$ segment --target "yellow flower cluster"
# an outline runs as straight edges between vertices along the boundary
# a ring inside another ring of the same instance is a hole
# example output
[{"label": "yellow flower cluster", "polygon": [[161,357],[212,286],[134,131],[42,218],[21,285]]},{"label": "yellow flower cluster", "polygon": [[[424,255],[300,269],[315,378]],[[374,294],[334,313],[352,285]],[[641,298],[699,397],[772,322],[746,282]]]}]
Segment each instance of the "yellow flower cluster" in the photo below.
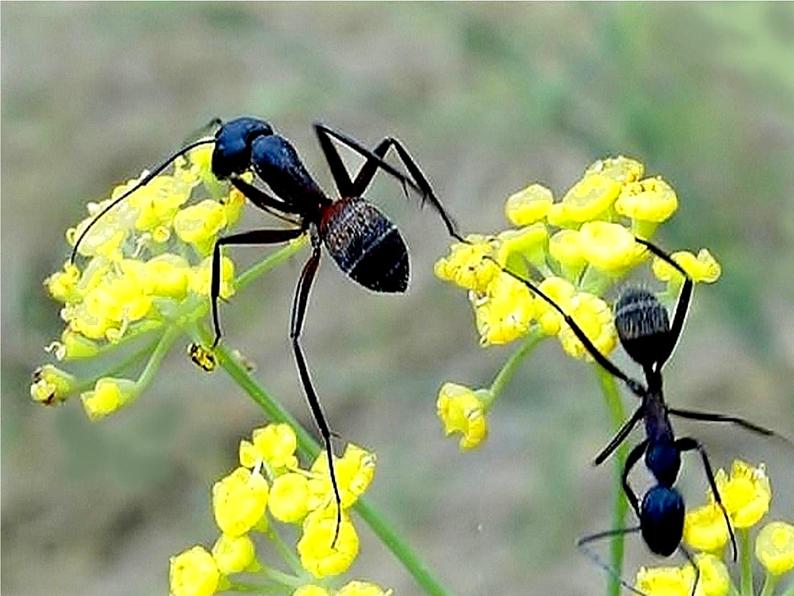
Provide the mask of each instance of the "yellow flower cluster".
[{"label": "yellow flower cluster", "polygon": [[[714,500],[713,494],[708,492],[708,504],[686,512],[683,541],[691,548],[701,552],[696,559],[701,572],[696,595],[723,596],[733,589],[726,565],[719,559],[724,555],[729,539],[729,533],[721,510]],[[770,482],[763,465],[754,467],[743,461],[735,460],[729,473],[721,469],[714,475],[718,490],[733,527],[738,532],[747,532],[768,513],[772,495]],[[780,521],[774,521],[763,527],[755,539],[755,555],[770,577],[775,579],[794,569],[794,525]],[[682,567],[642,568],[637,575],[635,587],[649,596],[662,595],[690,595],[695,573],[690,565]]]},{"label": "yellow flower cluster", "polygon": [[[514,227],[491,235],[473,234],[451,245],[449,254],[437,261],[434,268],[436,276],[466,290],[474,313],[475,326],[482,346],[506,344],[528,336],[545,337],[556,336],[565,352],[575,358],[591,361],[591,357],[559,312],[504,269],[531,281],[577,323],[602,354],[609,354],[618,343],[611,306],[602,296],[624,276],[646,260],[649,253],[636,239],[649,239],[660,224],[672,216],[678,206],[677,194],[661,177],[646,177],[643,163],[620,156],[597,161],[586,168],[582,177],[556,202],[551,190],[536,182],[507,198],[504,209],[506,218]],[[465,408],[460,400],[448,400],[442,387],[437,409],[447,433],[462,432],[462,449],[472,448],[484,438],[486,422],[482,415],[472,418],[476,401],[469,397]],[[696,257],[685,251],[672,255],[697,282],[714,282],[720,276],[720,266],[705,248]],[[671,267],[657,259],[652,269],[661,281],[668,282],[668,295],[681,284],[681,276]],[[458,414],[453,404],[466,411]]]},{"label": "yellow flower cluster", "polygon": [[[66,325],[60,338],[47,348],[59,361],[74,361],[94,357],[140,335],[182,323],[193,314],[205,312],[210,288],[211,259],[208,255],[218,235],[239,219],[244,202],[243,194],[213,179],[209,167],[210,147],[203,147],[174,162],[173,173],[159,175],[127,197],[88,228],[99,213],[140,180],[132,180],[115,188],[108,199],[88,205],[88,216],[66,234],[71,245],[88,229],[78,248],[76,263],[66,262],[62,269],[44,280],[50,296],[62,304],[60,314]],[[136,381],[109,377],[91,379],[89,383],[52,384],[52,369],[44,369],[31,386],[32,399],[46,404],[57,403],[82,390],[82,403],[91,419],[101,418],[130,402],[143,388]],[[225,299],[233,294],[234,264],[230,259],[223,257],[221,295]]]},{"label": "yellow flower cluster", "polygon": [[[271,424],[253,431],[250,439],[241,440],[239,447],[239,467],[216,483],[212,490],[213,513],[221,535],[210,553],[198,545],[171,559],[171,593],[177,596],[184,594],[211,594],[230,582],[229,574],[256,571],[259,567],[251,534],[255,531],[264,533],[270,540],[280,541],[270,519],[298,526],[300,535],[296,548],[302,571],[318,579],[345,573],[356,558],[359,548],[359,538],[347,511],[367,489],[372,482],[376,464],[375,455],[355,445],[348,444],[343,456],[334,462],[343,508],[342,523],[335,541],[336,509],[326,455],[319,456],[308,469],[300,468],[296,453],[297,437],[288,424]],[[376,585],[359,582],[352,582],[336,594],[385,594]],[[325,593],[312,591],[326,588],[308,584],[295,592],[300,594]]]},{"label": "yellow flower cluster", "polygon": [[479,445],[487,437],[487,420],[485,415],[488,402],[488,395],[486,390],[473,391],[467,387],[449,382],[443,385],[439,393],[437,404],[438,414],[443,423],[446,435],[457,433],[462,434],[459,445],[461,450],[469,450]]}]

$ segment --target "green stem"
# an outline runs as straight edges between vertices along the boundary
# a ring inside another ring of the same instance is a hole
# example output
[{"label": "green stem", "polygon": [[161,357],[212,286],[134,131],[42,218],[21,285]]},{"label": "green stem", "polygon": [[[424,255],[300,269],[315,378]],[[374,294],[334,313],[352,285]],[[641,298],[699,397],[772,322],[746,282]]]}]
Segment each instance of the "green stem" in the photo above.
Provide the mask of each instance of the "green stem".
[{"label": "green stem", "polygon": [[[215,351],[219,364],[234,381],[261,407],[270,421],[288,423],[296,433],[300,453],[306,457],[316,457],[321,447],[301,425],[257,383],[241,363],[234,357],[226,346],[222,344]],[[378,537],[404,566],[426,593],[435,596],[440,596],[447,593],[438,580],[394,528],[366,499],[361,498],[352,506]],[[202,340],[206,345],[212,340],[207,329],[199,329]]]},{"label": "green stem", "polygon": [[297,576],[304,576],[305,573],[300,563],[299,559],[291,549],[287,545],[276,530],[272,526],[267,529],[265,534],[271,541],[274,545],[275,548]]},{"label": "green stem", "polygon": [[260,276],[276,267],[301,250],[308,243],[308,235],[304,235],[271,254],[248,269],[238,276],[235,282],[235,287],[236,291],[242,290],[253,281]]},{"label": "green stem", "polygon": [[741,571],[740,586],[742,596],[753,596],[754,593],[753,588],[752,551],[750,541],[749,530],[746,528],[740,528],[738,531],[739,538],[740,558]]},{"label": "green stem", "polygon": [[772,574],[767,571],[765,580],[761,594],[761,596],[773,596],[775,588],[778,582],[779,577]]},{"label": "green stem", "polygon": [[[609,412],[611,424],[613,431],[617,431],[625,420],[625,411],[615,378],[599,365],[595,364],[600,386]],[[612,522],[612,528],[624,528],[628,504],[622,489],[622,475],[628,452],[628,446],[624,443],[615,451],[614,466],[614,496]],[[624,534],[612,537],[610,547],[610,565],[616,574],[608,576],[607,592],[608,596],[620,596],[621,586],[617,578],[622,575],[622,571],[624,551]]]},{"label": "green stem", "polygon": [[309,582],[305,579],[301,577],[297,577],[280,571],[271,567],[264,567],[261,573],[269,579],[280,584],[294,588],[299,587]]},{"label": "green stem", "polygon": [[785,588],[781,596],[794,596],[794,583],[793,583],[786,588]]},{"label": "green stem", "polygon": [[539,331],[534,330],[524,341],[520,346],[510,357],[496,376],[493,381],[490,388],[488,397],[484,401],[484,409],[487,411],[502,392],[514,375],[522,361],[537,345],[544,337]]},{"label": "green stem", "polygon": [[153,380],[163,360],[170,350],[174,342],[184,331],[179,327],[173,325],[166,328],[165,332],[160,339],[150,357],[141,374],[136,382],[136,390],[134,395],[127,404],[132,403],[149,385]]}]

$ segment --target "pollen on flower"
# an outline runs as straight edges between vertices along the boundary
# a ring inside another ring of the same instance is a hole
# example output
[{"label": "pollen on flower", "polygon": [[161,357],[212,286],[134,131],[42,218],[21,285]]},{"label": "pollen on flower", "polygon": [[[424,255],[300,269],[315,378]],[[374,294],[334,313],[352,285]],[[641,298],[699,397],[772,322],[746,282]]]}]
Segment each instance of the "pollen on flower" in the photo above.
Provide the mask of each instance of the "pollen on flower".
[{"label": "pollen on flower", "polygon": [[252,441],[254,448],[262,460],[266,461],[271,468],[278,470],[297,467],[297,460],[295,453],[297,446],[297,438],[294,431],[290,425],[283,423],[278,423],[255,429],[252,434]]},{"label": "pollen on flower", "polygon": [[214,558],[202,546],[196,546],[170,559],[169,583],[171,596],[209,596],[215,593],[218,587],[220,578],[220,572]]},{"label": "pollen on flower", "polygon": [[691,547],[700,551],[715,553],[721,550],[727,543],[729,539],[728,527],[720,507],[715,502],[687,511],[685,519],[683,534],[684,541]]},{"label": "pollen on flower", "polygon": [[734,460],[729,476],[723,469],[718,470],[715,476],[716,485],[724,505],[735,528],[748,528],[756,524],[768,512],[771,499],[771,486],[763,464],[757,467],[753,467],[741,460]]},{"label": "pollen on flower", "polygon": [[359,548],[359,538],[347,514],[343,514],[338,536],[335,543],[336,521],[335,516],[327,515],[323,512],[309,514],[303,524],[303,533],[298,543],[297,548],[303,568],[317,578],[341,574],[348,569],[357,556]]},{"label": "pollen on flower", "polygon": [[187,207],[179,212],[174,219],[174,230],[181,240],[194,246],[197,252],[203,256],[209,253],[220,230],[227,226],[226,210],[223,205],[211,199],[207,199],[198,204]]},{"label": "pollen on flower", "polygon": [[539,221],[545,217],[551,207],[553,200],[552,192],[544,186],[539,184],[533,184],[520,191],[509,196],[505,204],[505,214],[507,218],[513,225],[520,226],[526,226]]},{"label": "pollen on flower", "polygon": [[449,256],[438,260],[435,264],[434,269],[435,275],[445,281],[449,281],[463,288],[481,292],[485,291],[489,283],[499,272],[499,266],[487,257],[494,257],[494,238],[478,235],[468,235],[465,243],[456,243],[451,246]]},{"label": "pollen on flower", "polygon": [[695,574],[691,567],[682,568],[678,567],[659,567],[651,568],[641,567],[636,576],[634,588],[648,596],[690,596]]},{"label": "pollen on flower", "polygon": [[585,176],[574,185],[564,196],[561,203],[563,211],[563,218],[578,223],[596,220],[607,211],[618,196],[621,189],[620,183],[608,176],[598,173],[592,173]]},{"label": "pollen on flower", "polygon": [[246,533],[259,523],[265,512],[268,499],[268,484],[264,477],[260,474],[241,467],[214,484],[212,491],[213,507],[216,523],[223,533],[233,537],[239,536]]},{"label": "pollen on flower", "polygon": [[[713,283],[721,276],[721,268],[719,264],[707,249],[701,249],[696,256],[687,251],[679,251],[672,254],[671,258],[682,267],[694,282]],[[674,281],[679,285],[683,280],[683,275],[666,262],[655,256],[652,266],[653,274],[661,281]]]},{"label": "pollen on flower", "polygon": [[632,219],[657,223],[665,221],[677,210],[678,204],[676,193],[669,184],[659,177],[655,177],[627,184],[623,188],[615,204],[616,212]]},{"label": "pollen on flower", "polygon": [[530,327],[535,311],[535,304],[532,294],[525,285],[510,275],[500,271],[496,277],[490,283],[485,294],[479,295],[472,293],[470,297],[475,309],[476,326],[480,336],[480,342],[482,346],[495,345],[508,343],[526,335]]},{"label": "pollen on flower", "polygon": [[[725,596],[729,592],[731,585],[731,580],[728,569],[721,559],[714,555],[706,553],[701,553],[694,556],[699,573],[698,581],[695,596]],[[694,583],[694,574],[691,566],[687,564],[686,568],[692,573],[692,580]]]},{"label": "pollen on flower", "polygon": [[755,553],[757,558],[767,571],[776,577],[794,570],[794,525],[779,521],[775,521],[766,525],[760,530],[755,543]]},{"label": "pollen on flower", "polygon": [[[346,509],[353,505],[361,494],[368,488],[374,476],[376,465],[376,455],[353,444],[348,444],[342,457],[335,459],[334,466],[342,507]],[[333,492],[326,454],[322,452],[311,466],[311,476],[309,480],[310,499],[308,505],[310,510],[316,511],[327,507],[330,514],[335,514],[335,505],[333,501]]]},{"label": "pollen on flower", "polygon": [[644,173],[644,165],[639,161],[622,156],[612,157],[596,161],[586,169],[585,175],[595,174],[597,173],[608,177],[623,185],[640,180]]},{"label": "pollen on flower", "polygon": [[474,391],[464,386],[448,382],[440,388],[437,404],[437,413],[443,424],[446,435],[461,433],[459,448],[464,451],[478,446],[486,439],[488,430],[485,412],[485,399],[488,393],[484,390]]}]

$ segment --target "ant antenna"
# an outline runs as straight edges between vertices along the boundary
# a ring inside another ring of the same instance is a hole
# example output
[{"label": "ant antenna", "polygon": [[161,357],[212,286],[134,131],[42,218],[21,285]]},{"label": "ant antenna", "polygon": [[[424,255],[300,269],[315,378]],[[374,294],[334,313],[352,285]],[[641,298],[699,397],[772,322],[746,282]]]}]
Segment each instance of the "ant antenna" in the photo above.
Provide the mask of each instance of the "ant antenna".
[{"label": "ant antenna", "polygon": [[74,263],[79,245],[89,231],[99,219],[134,192],[146,185],[175,160],[193,149],[202,145],[215,142],[215,137],[198,140],[189,144],[170,156],[158,165],[132,188],[114,200],[101,211],[88,225],[81,233],[77,239],[72,250],[70,258],[70,263]]},{"label": "ant antenna", "polygon": [[577,548],[595,564],[605,571],[625,588],[631,592],[640,596],[648,596],[647,594],[639,590],[625,581],[614,568],[602,560],[598,554],[587,546],[590,543],[606,538],[618,535],[625,535],[641,531],[641,526],[627,528],[615,529],[604,531],[577,539],[576,544]]}]

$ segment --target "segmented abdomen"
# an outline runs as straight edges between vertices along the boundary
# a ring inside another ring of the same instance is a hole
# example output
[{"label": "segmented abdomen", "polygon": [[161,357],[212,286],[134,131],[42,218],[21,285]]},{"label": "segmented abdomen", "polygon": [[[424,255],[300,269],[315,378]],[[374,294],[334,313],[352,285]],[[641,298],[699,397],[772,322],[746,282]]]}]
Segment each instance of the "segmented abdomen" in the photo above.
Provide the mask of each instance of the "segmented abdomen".
[{"label": "segmented abdomen", "polygon": [[409,264],[408,251],[404,241],[395,225],[379,210],[373,205],[362,199],[344,199],[334,203],[324,212],[320,226],[320,235],[329,252],[341,270],[358,283],[369,289],[380,292],[401,293],[407,289],[409,274]]}]

